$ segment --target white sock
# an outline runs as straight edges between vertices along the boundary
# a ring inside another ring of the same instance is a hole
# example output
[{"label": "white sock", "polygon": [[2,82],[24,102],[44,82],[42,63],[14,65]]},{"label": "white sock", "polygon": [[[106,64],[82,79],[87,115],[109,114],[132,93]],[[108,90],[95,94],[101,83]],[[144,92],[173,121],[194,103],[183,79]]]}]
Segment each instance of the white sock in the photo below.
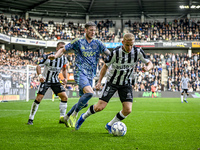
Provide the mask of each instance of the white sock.
[{"label": "white sock", "polygon": [[187,100],[187,94],[185,94],[185,100]]},{"label": "white sock", "polygon": [[181,102],[183,102],[183,95],[181,95]]},{"label": "white sock", "polygon": [[33,102],[30,113],[29,118],[29,119],[34,120],[34,117],[38,109],[39,105],[40,104],[34,103],[36,102]]},{"label": "white sock", "polygon": [[111,126],[114,124],[114,123],[122,120],[126,118],[128,116],[124,116],[121,111],[107,124]]},{"label": "white sock", "polygon": [[64,121],[67,121],[69,118],[70,117],[66,114],[64,117]]},{"label": "white sock", "polygon": [[65,116],[67,107],[67,102],[63,102],[61,101],[59,106],[60,112],[60,117],[63,116]]},{"label": "white sock", "polygon": [[[90,106],[90,108],[88,108],[88,110],[83,114],[83,116],[82,116],[84,120],[91,115],[97,112],[95,112],[93,105],[92,106]],[[91,111],[93,111],[91,112]],[[92,112],[94,112],[92,113]]]},{"label": "white sock", "polygon": [[74,109],[74,113],[73,111],[72,116],[76,116],[77,118],[78,114],[78,111],[77,113]]}]

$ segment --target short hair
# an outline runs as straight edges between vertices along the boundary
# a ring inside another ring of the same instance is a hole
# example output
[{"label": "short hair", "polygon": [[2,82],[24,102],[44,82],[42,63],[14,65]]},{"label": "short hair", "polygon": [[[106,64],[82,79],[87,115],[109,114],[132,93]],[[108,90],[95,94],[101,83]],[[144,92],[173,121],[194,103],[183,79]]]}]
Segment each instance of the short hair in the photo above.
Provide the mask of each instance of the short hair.
[{"label": "short hair", "polygon": [[58,48],[59,44],[65,45],[65,42],[58,42],[57,45]]},{"label": "short hair", "polygon": [[123,41],[126,41],[135,40],[135,38],[133,34],[131,33],[126,33],[123,37]]},{"label": "short hair", "polygon": [[91,26],[95,26],[96,28],[96,24],[93,22],[87,22],[85,25],[86,30],[87,29]]}]

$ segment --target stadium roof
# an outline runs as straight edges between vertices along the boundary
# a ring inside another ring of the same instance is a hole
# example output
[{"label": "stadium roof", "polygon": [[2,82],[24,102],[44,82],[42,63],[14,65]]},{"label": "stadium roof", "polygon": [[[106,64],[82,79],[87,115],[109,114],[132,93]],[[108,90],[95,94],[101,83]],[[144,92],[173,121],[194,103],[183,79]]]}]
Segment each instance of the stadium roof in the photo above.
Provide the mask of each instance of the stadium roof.
[{"label": "stadium roof", "polygon": [[200,16],[200,9],[180,9],[179,6],[182,5],[190,5],[188,6],[196,5],[194,6],[200,5],[200,0],[1,0],[0,5],[0,12],[5,13],[16,13],[21,14],[29,11],[30,16],[58,17],[67,18],[71,18],[84,19],[87,14],[92,18],[114,18],[118,17],[119,18],[140,17],[143,12],[146,18],[150,18],[159,17],[157,16],[164,17],[175,16],[180,18],[185,16],[189,13],[195,16]]}]

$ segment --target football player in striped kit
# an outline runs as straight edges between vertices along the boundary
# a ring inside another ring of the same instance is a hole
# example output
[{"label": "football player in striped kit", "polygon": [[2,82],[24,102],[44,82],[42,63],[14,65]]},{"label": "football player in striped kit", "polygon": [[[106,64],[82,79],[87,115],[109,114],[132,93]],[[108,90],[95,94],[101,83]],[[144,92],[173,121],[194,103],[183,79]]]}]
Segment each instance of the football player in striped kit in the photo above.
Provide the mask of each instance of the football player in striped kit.
[{"label": "football player in striped kit", "polygon": [[[34,117],[38,109],[39,105],[43,98],[48,88],[51,88],[55,94],[59,96],[61,100],[59,107],[60,111],[60,117],[65,115],[66,114],[67,104],[68,97],[67,96],[65,90],[61,84],[58,78],[60,72],[61,70],[64,78],[64,80],[62,81],[65,85],[67,82],[67,59],[64,55],[61,57],[54,60],[52,60],[48,59],[48,56],[52,54],[55,54],[55,52],[53,53],[51,53],[43,57],[43,58],[39,63],[36,68],[37,73],[41,83],[40,84],[36,99],[35,100],[32,105],[30,113],[28,123],[26,124],[33,125],[33,123]],[[58,42],[56,49],[56,51],[57,51],[65,46],[65,43],[63,42]],[[44,65],[44,69],[42,74],[41,72],[41,67],[43,67]],[[59,123],[63,123],[60,119],[59,122]]]},{"label": "football player in striped kit", "polygon": [[90,106],[90,108],[86,111],[87,112],[82,114],[76,123],[75,129],[78,130],[87,117],[98,112],[103,110],[107,105],[109,101],[116,91],[118,91],[119,97],[123,107],[121,111],[117,113],[115,117],[109,122],[108,122],[105,127],[107,131],[108,129],[109,134],[111,134],[111,125],[118,121],[122,121],[124,119],[131,113],[132,109],[133,95],[131,83],[132,79],[132,77],[137,61],[141,61],[146,64],[142,69],[145,72],[150,70],[153,68],[152,61],[148,60],[143,50],[140,48],[134,46],[134,41],[135,39],[133,34],[132,33],[128,33],[124,35],[122,43],[123,45],[118,47],[114,49],[110,56],[106,60],[104,65],[101,70],[100,75],[98,82],[95,89],[99,89],[101,85],[101,82],[108,68],[109,68],[109,72],[107,75],[107,81],[103,88],[102,94],[97,104]]},{"label": "football player in striped kit", "polygon": [[182,90],[181,95],[181,103],[183,103],[183,96],[185,92],[185,97],[184,102],[188,103],[187,98],[188,94],[189,96],[188,89],[188,85],[189,79],[187,74],[185,71],[184,75],[181,80],[181,86]]}]

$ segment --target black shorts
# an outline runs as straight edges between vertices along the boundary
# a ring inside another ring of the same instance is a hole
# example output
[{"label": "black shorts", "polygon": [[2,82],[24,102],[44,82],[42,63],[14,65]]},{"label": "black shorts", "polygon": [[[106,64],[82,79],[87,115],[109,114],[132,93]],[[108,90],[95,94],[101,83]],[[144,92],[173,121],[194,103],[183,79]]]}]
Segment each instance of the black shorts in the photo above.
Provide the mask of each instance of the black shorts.
[{"label": "black shorts", "polygon": [[105,84],[103,89],[101,97],[99,99],[104,101],[108,103],[111,98],[115,93],[117,90],[118,92],[118,94],[121,102],[133,102],[133,95],[132,86],[124,85],[115,85],[109,82]]},{"label": "black shorts", "polygon": [[188,93],[188,89],[182,89],[181,95],[182,94],[185,92],[187,95]]},{"label": "black shorts", "polygon": [[56,95],[59,93],[64,92],[65,92],[65,90],[63,86],[62,86],[60,82],[56,83],[51,83],[43,82],[45,83],[41,83],[39,87],[38,94],[40,94],[45,95],[45,94],[49,87],[50,88],[51,88]]}]

